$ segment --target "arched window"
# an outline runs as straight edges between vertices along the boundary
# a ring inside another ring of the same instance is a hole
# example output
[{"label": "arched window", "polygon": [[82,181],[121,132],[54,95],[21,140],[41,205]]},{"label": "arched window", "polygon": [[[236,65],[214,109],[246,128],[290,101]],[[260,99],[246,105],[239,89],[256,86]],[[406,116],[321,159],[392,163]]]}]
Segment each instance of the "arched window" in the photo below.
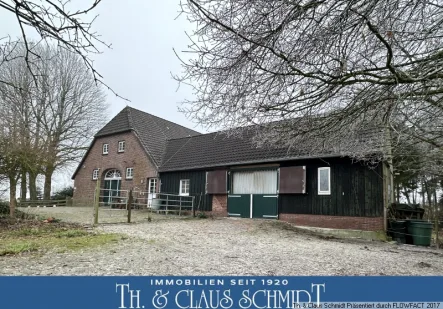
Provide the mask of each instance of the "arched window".
[{"label": "arched window", "polygon": [[121,179],[121,175],[120,171],[116,169],[112,169],[112,170],[107,171],[105,175],[105,180],[116,179]]}]

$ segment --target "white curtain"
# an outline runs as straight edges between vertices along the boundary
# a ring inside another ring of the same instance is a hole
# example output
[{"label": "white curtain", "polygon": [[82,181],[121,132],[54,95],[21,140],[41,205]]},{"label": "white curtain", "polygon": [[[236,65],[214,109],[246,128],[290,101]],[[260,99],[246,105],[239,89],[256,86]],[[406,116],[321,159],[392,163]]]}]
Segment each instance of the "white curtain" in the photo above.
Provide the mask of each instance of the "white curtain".
[{"label": "white curtain", "polygon": [[277,170],[264,170],[262,171],[246,172],[235,172],[233,176],[233,194],[277,194]]}]

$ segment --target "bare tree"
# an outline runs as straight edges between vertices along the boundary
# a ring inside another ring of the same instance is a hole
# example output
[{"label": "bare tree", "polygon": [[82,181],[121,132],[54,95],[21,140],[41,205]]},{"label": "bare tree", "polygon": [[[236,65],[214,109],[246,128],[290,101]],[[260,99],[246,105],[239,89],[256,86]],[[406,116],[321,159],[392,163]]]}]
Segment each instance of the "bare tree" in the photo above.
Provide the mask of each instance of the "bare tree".
[{"label": "bare tree", "polygon": [[[14,132],[23,146],[29,149],[30,157],[26,159],[26,165],[21,166],[21,172],[28,174],[29,189],[31,199],[36,199],[37,195],[36,179],[40,173],[45,176],[44,195],[45,200],[50,198],[52,178],[54,171],[80,159],[90,141],[90,132],[94,132],[106,122],[106,110],[105,97],[102,87],[98,87],[79,56],[65,49],[55,46],[39,46],[37,50],[40,58],[32,60],[33,65],[38,65],[42,74],[37,76],[32,76],[24,60],[20,56],[0,68],[0,77],[8,82],[0,85],[0,107],[7,113],[12,114],[19,124]],[[25,51],[25,45],[16,48],[14,52],[20,53]]]},{"label": "bare tree", "polygon": [[[75,54],[80,58],[96,83],[102,85],[119,97],[113,90],[103,82],[102,76],[94,67],[91,55],[101,53],[101,47],[109,48],[111,46],[104,41],[92,28],[94,22],[97,16],[94,11],[101,2],[101,0],[91,0],[81,6],[76,2],[65,0],[0,0],[0,9],[15,15],[18,26],[21,32],[21,39],[15,40],[8,36],[0,39],[0,66],[9,61],[13,60],[17,57],[23,58],[30,72],[34,79],[41,74],[39,67],[35,65],[35,60],[41,56],[36,48],[42,42],[48,44],[54,44]],[[37,43],[29,38],[29,31],[36,30],[41,40]],[[25,46],[25,53],[13,53],[15,47],[22,44]],[[0,83],[8,83],[7,81],[0,79]]]},{"label": "bare tree", "polygon": [[[181,0],[182,13],[197,26],[195,32],[190,35],[190,58],[182,60],[183,73],[175,76],[178,81],[192,86],[197,99],[185,102],[182,109],[190,118],[208,127],[227,128],[257,124],[270,129],[258,139],[263,143],[289,146],[312,142],[310,149],[324,149],[324,140],[332,145],[341,145],[342,153],[362,157],[371,149],[384,149],[386,141],[397,143],[390,135],[405,135],[440,151],[443,145],[442,126],[443,116],[443,7],[439,1],[383,0],[379,1],[307,0],[282,1],[250,0],[229,1],[217,0]],[[368,126],[378,132],[383,129],[382,138],[369,137]],[[360,147],[348,141],[361,140],[369,139],[368,147]]]},{"label": "bare tree", "polygon": [[108,119],[106,113],[107,107],[103,90],[95,85],[94,79],[89,75],[87,70],[82,64],[82,60],[75,54],[60,48],[48,48],[46,52],[48,61],[43,65],[48,67],[48,79],[42,82],[46,88],[41,95],[44,106],[36,106],[33,117],[42,123],[42,133],[44,140],[46,158],[43,171],[45,177],[44,192],[44,199],[50,199],[51,181],[54,171],[58,168],[77,161],[81,158],[91,139],[91,132],[95,132],[103,126]]}]

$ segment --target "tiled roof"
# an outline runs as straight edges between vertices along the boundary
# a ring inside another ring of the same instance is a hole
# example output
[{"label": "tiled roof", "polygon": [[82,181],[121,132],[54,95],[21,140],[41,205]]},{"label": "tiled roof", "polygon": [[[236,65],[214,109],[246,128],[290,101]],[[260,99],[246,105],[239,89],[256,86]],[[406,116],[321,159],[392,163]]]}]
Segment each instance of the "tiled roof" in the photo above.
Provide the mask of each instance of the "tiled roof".
[{"label": "tiled roof", "polygon": [[[200,133],[177,124],[145,112],[127,106],[105,125],[95,136],[95,138],[110,135],[131,131],[135,132],[148,155],[149,155],[155,165],[159,166],[162,160],[166,146],[167,139],[173,139],[199,135]],[[95,140],[94,140],[71,178],[74,178],[83,162],[87,156]]]},{"label": "tiled roof", "polygon": [[[232,165],[289,160],[306,158],[337,157],[346,155],[346,149],[333,145],[329,145],[326,141],[322,149],[318,148],[314,151],[301,143],[296,147],[289,148],[287,147],[268,146],[259,147],[254,141],[254,136],[256,136],[256,129],[244,129],[240,135],[229,135],[218,132],[171,140],[167,141],[166,151],[160,168],[160,172],[179,170],[193,169]],[[367,137],[351,144],[347,143],[346,147],[358,147],[359,143],[367,145]]]},{"label": "tiled roof", "polygon": [[200,133],[169,121],[139,110],[133,108],[129,106],[125,108],[118,114],[95,135],[97,137],[133,130],[138,136],[142,144],[157,166],[160,166],[165,149],[167,139],[173,139],[199,135]]}]

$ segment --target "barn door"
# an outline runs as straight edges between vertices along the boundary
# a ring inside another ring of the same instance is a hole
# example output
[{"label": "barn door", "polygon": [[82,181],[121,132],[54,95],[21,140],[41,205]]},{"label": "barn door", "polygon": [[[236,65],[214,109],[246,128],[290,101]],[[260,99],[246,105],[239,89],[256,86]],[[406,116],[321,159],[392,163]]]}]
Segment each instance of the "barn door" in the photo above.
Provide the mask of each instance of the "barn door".
[{"label": "barn door", "polygon": [[278,195],[264,195],[255,194],[253,197],[253,210],[252,217],[257,218],[274,219],[278,218]]},{"label": "barn door", "polygon": [[234,213],[239,213],[238,217],[259,218],[277,218],[278,213],[277,177],[277,170],[257,170],[255,171],[248,171],[234,172],[232,179],[232,190],[233,194],[228,196],[228,212],[230,216]]},{"label": "barn door", "polygon": [[228,216],[234,217],[249,218],[250,218],[250,210],[251,198],[250,194],[234,194],[232,195],[228,195]]},{"label": "barn door", "polygon": [[252,218],[265,218],[269,219],[271,218],[275,219],[278,218],[278,206],[277,183],[278,176],[277,174],[277,170],[266,170],[262,171],[258,171],[254,172],[254,186],[255,188],[254,193],[252,196],[253,200],[252,205]]}]

